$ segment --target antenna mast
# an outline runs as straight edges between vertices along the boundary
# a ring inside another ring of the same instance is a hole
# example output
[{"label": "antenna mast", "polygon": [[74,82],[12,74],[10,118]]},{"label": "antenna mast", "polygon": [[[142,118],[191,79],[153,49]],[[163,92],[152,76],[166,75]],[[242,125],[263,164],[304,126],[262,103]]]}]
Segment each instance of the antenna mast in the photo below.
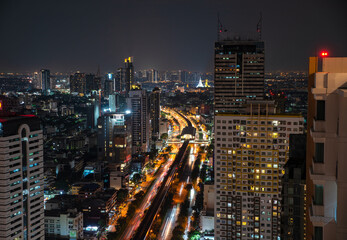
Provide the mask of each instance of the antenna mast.
[{"label": "antenna mast", "polygon": [[257,24],[257,31],[259,40],[263,39],[262,38],[262,12],[260,12],[260,16],[259,20]]}]

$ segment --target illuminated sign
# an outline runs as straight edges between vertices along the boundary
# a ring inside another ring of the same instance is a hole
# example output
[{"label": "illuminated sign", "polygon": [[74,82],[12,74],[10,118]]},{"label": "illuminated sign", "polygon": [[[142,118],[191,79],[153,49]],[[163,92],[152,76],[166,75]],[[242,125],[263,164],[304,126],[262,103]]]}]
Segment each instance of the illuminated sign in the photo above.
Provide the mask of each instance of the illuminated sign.
[{"label": "illuminated sign", "polygon": [[0,110],[3,110],[3,107],[2,100],[0,100]]}]

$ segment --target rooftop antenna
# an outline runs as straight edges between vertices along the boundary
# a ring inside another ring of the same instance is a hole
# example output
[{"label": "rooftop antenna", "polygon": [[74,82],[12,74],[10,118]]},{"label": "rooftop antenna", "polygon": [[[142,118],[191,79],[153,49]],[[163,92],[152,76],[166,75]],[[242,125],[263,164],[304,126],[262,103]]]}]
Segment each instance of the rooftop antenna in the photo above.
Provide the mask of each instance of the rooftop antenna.
[{"label": "rooftop antenna", "polygon": [[260,16],[259,20],[257,24],[257,31],[259,40],[263,39],[262,38],[262,12],[260,12]]},{"label": "rooftop antenna", "polygon": [[221,21],[220,22],[219,12],[217,15],[217,41],[221,40],[220,39],[220,35],[223,31],[223,27]]}]

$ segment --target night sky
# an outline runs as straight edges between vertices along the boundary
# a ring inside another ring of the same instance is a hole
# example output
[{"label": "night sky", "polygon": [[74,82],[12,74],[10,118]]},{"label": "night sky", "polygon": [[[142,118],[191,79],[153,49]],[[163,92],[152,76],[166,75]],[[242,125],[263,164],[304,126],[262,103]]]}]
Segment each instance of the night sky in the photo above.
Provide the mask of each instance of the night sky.
[{"label": "night sky", "polygon": [[217,13],[219,13],[223,24],[230,30],[238,32],[255,32],[260,12],[263,14],[263,38],[266,48],[266,71],[287,70],[306,70],[308,57],[323,48],[327,49],[331,56],[347,56],[347,5],[345,0],[213,0],[115,0],[111,1],[101,0],[90,1],[86,0],[41,0],[0,0],[0,72],[15,72],[36,71],[42,68],[47,68],[53,71],[69,72],[78,70],[86,72],[96,72],[99,63],[102,72],[114,71],[117,67],[122,66],[124,57],[134,56],[135,70],[150,68],[161,70],[169,70],[182,69],[194,71],[213,72],[213,51],[217,33]]}]

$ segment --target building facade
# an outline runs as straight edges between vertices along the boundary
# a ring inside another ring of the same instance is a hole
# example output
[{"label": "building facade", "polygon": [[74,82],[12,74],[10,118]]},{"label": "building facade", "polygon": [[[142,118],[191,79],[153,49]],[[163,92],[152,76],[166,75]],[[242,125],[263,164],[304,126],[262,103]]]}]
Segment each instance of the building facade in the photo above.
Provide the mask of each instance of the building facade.
[{"label": "building facade", "polygon": [[306,160],[306,134],[291,134],[289,142],[290,146],[289,153],[289,159],[284,167],[284,174],[282,178],[282,191],[281,236],[281,240],[306,240]]},{"label": "building facade", "polygon": [[127,99],[127,103],[128,107],[131,112],[132,116],[132,153],[135,154],[135,153],[148,152],[149,151],[150,129],[150,121],[148,105],[148,96],[146,91],[139,88],[135,88],[137,89],[132,89],[129,93],[129,98]]},{"label": "building facade", "polygon": [[247,100],[262,100],[264,96],[264,42],[252,40],[241,40],[238,38],[224,38],[224,39],[215,43],[215,57],[214,61],[215,65],[214,78],[214,97],[215,104],[214,108],[216,113],[223,112],[239,112],[243,107]]},{"label": "building facade", "polygon": [[238,239],[280,239],[281,192],[282,188],[281,179],[283,172],[283,167],[289,156],[289,135],[303,133],[303,117],[296,115],[279,115],[274,113],[272,104],[263,101],[250,104],[245,114],[219,113],[215,115],[215,192],[215,226],[214,231],[216,240]]},{"label": "building facade", "polygon": [[309,67],[308,97],[307,138],[307,153],[306,164],[307,178],[307,239],[336,239],[338,240],[347,239],[347,209],[344,204],[347,202],[347,175],[343,172],[347,167],[347,123],[347,58],[337,58],[329,57],[325,58],[311,57]]},{"label": "building facade", "polygon": [[44,239],[44,217],[43,206],[44,202],[43,195],[44,182],[43,177],[43,136],[40,127],[40,120],[34,116],[31,115],[27,116],[3,117],[0,120],[0,213],[1,211],[0,220],[0,239],[19,239],[38,240]]},{"label": "building facade", "polygon": [[46,235],[48,239],[57,239],[61,238],[70,239],[83,239],[83,213],[76,210],[78,209],[69,209],[65,211],[58,209],[52,210],[45,210],[45,229]]},{"label": "building facade", "polygon": [[75,74],[70,76],[70,93],[74,93],[85,94],[86,92],[86,77],[84,73],[76,72]]},{"label": "building facade", "polygon": [[160,89],[158,88],[154,88],[150,95],[150,113],[151,127],[152,137],[154,136],[157,138],[161,137],[159,135],[160,116],[161,112],[160,111]]},{"label": "building facade", "polygon": [[40,82],[40,86],[39,86],[42,90],[45,93],[49,92],[51,89],[51,83],[50,74],[50,70],[45,69],[41,69],[40,72],[39,76]]}]

